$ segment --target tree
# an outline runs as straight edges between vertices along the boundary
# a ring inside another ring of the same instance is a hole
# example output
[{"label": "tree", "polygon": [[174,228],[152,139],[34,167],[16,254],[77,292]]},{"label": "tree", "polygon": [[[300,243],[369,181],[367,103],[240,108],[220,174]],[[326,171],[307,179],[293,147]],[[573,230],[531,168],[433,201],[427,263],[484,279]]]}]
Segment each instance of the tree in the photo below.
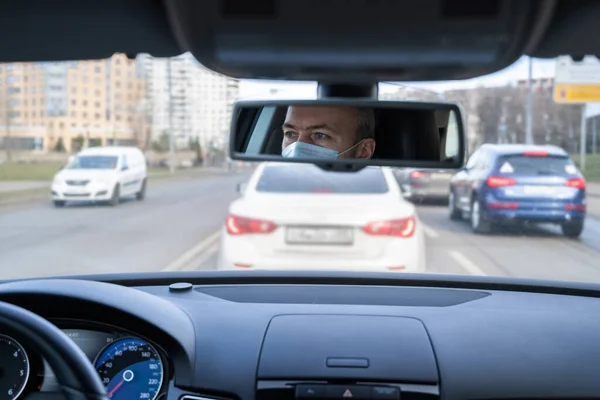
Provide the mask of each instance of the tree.
[{"label": "tree", "polygon": [[65,148],[63,138],[61,137],[59,137],[55,145],[54,150],[56,152],[61,153],[65,152]]},{"label": "tree", "polygon": [[159,137],[158,140],[153,141],[151,147],[152,145],[152,150],[159,153],[163,153],[169,151],[170,145],[170,140],[169,136],[168,131],[165,130]]},{"label": "tree", "polygon": [[78,135],[78,136],[72,139],[72,152],[78,152],[82,150],[85,139],[84,138],[82,135]]}]

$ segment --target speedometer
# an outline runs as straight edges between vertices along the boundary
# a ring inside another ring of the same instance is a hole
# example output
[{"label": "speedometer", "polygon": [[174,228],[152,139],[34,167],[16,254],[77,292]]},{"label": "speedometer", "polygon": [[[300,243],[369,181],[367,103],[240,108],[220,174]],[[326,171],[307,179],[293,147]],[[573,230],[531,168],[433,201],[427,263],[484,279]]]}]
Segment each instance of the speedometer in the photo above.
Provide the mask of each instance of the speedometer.
[{"label": "speedometer", "polygon": [[94,364],[106,389],[108,398],[118,400],[141,399],[155,400],[160,392],[163,380],[163,365],[159,354],[155,348],[145,340],[137,338],[124,338],[109,344],[100,354]]},{"label": "speedometer", "polygon": [[22,393],[26,386],[30,372],[30,363],[26,352],[20,343],[8,336],[0,334],[0,399],[6,399],[10,400],[17,399]]}]

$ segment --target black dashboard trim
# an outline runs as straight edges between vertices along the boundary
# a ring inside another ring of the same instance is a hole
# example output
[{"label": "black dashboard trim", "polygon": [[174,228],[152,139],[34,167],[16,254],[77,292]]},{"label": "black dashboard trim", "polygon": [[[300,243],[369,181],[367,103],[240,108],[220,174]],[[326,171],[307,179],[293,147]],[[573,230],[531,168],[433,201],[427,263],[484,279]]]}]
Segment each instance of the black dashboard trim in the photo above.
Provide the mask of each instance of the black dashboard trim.
[{"label": "black dashboard trim", "polygon": [[[600,297],[600,284],[593,283],[486,276],[443,274],[445,275],[428,274],[364,272],[322,271],[270,271],[252,270],[250,271],[185,271],[105,274],[63,276],[45,278],[49,280],[70,280],[74,279],[110,283],[127,287],[156,286],[167,286],[173,283],[186,282],[196,285],[208,285],[287,284],[296,285],[300,284],[339,285],[394,286],[405,286],[439,288],[493,290],[593,297]],[[3,282],[25,282],[30,279],[8,280]]]}]

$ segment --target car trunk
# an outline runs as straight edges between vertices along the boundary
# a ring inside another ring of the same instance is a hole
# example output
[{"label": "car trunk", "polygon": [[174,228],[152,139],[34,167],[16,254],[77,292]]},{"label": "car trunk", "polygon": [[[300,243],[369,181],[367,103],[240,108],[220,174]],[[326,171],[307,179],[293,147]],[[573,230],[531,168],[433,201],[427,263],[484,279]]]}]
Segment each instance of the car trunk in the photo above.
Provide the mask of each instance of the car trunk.
[{"label": "car trunk", "polygon": [[536,208],[542,206],[551,207],[563,207],[564,203],[569,203],[582,198],[583,193],[580,187],[571,185],[572,181],[580,178],[576,168],[567,156],[545,156],[540,153],[529,155],[525,154],[503,156],[499,161],[497,170],[499,175],[488,179],[488,186],[492,186],[491,192],[496,199],[505,202],[516,202],[525,207],[529,204],[535,204]]},{"label": "car trunk", "polygon": [[311,257],[343,259],[376,257],[392,242],[398,242],[400,246],[403,239],[387,236],[375,236],[365,233],[362,228],[371,222],[402,218],[411,215],[411,208],[400,199],[389,195],[340,195],[332,194],[314,195],[295,195],[279,196],[260,195],[260,199],[244,201],[232,209],[232,213],[246,217],[267,220],[277,224],[277,229],[270,234],[248,235],[244,238],[251,242],[257,252],[263,255],[275,256],[287,254],[310,260]]}]

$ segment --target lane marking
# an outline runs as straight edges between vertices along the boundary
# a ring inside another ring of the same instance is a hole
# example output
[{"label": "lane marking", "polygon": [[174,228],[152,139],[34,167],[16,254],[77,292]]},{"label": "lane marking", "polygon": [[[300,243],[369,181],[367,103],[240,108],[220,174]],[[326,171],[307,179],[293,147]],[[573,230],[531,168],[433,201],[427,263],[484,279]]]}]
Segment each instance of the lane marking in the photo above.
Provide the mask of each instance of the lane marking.
[{"label": "lane marking", "polygon": [[485,276],[487,275],[476,265],[468,258],[460,252],[455,250],[450,250],[449,255],[461,266],[468,272],[474,275]]},{"label": "lane marking", "polygon": [[182,269],[189,262],[196,257],[199,257],[202,253],[207,251],[211,246],[216,245],[221,233],[220,229],[215,232],[201,241],[185,252],[166,267],[161,271],[173,271]]},{"label": "lane marking", "polygon": [[[220,242],[216,241],[198,257],[199,258],[194,259],[194,264],[193,266],[195,270],[205,270],[210,268],[206,268],[203,264],[216,254],[219,248]],[[215,265],[207,266],[212,268],[217,269],[216,262]]]},{"label": "lane marking", "polygon": [[439,235],[434,229],[423,223],[422,223],[425,235],[431,238],[438,238],[439,236]]}]

